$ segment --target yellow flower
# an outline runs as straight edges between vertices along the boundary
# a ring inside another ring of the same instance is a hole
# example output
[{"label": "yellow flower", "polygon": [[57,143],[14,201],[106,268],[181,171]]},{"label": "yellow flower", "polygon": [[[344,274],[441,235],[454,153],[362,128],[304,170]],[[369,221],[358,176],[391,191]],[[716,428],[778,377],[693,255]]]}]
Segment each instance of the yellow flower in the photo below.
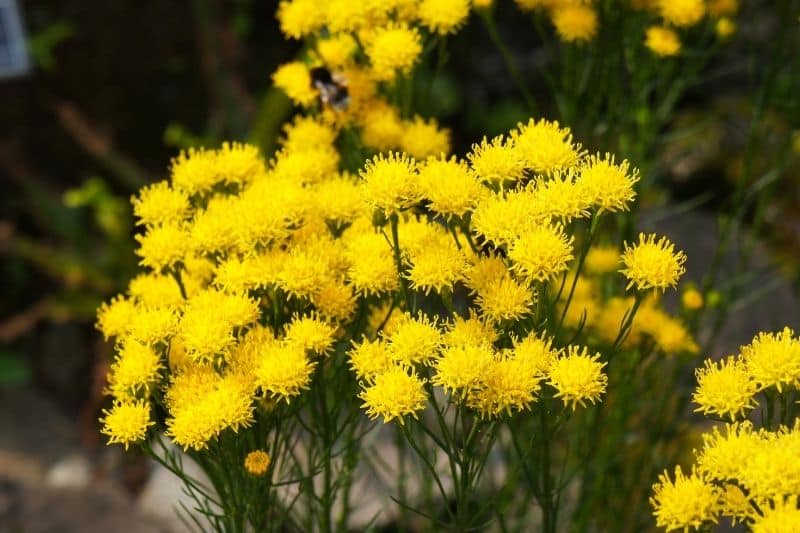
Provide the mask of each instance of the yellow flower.
[{"label": "yellow flower", "polygon": [[533,11],[542,8],[551,6],[554,2],[554,0],[514,0],[520,9],[524,11]]},{"label": "yellow flower", "polygon": [[358,121],[361,131],[361,139],[366,146],[381,151],[387,151],[399,148],[404,131],[404,124],[400,117],[398,109],[381,100],[374,100],[369,103]]},{"label": "yellow flower", "polygon": [[276,342],[267,346],[260,355],[255,371],[256,383],[262,390],[264,394],[288,402],[309,387],[312,373],[317,363],[308,358],[302,346]]},{"label": "yellow flower", "polygon": [[184,299],[176,280],[171,276],[148,273],[146,274],[140,274],[130,281],[128,288],[129,294],[140,303],[146,307],[155,307],[160,306],[177,308],[182,304]]},{"label": "yellow flower", "polygon": [[267,471],[271,462],[270,456],[264,450],[255,450],[248,453],[244,461],[244,467],[247,471],[249,473],[255,476],[263,476]]},{"label": "yellow flower", "polygon": [[174,309],[167,307],[161,307],[143,308],[139,307],[130,319],[129,329],[129,333],[131,337],[145,344],[154,345],[163,341],[175,334],[178,321],[178,317]]},{"label": "yellow flower", "polygon": [[390,368],[393,364],[388,348],[386,343],[381,340],[376,340],[372,341],[365,339],[360,343],[353,342],[353,347],[348,351],[349,363],[351,368],[359,379],[365,379],[369,380]]},{"label": "yellow flower", "polygon": [[136,401],[119,401],[114,404],[111,410],[103,410],[104,417],[100,420],[103,424],[101,432],[109,437],[108,444],[122,443],[127,451],[130,444],[144,440],[149,427],[156,424],[150,419],[150,405],[143,400]]},{"label": "yellow flower", "polygon": [[281,141],[282,146],[289,152],[297,152],[311,150],[324,146],[331,146],[334,144],[337,134],[334,129],[311,116],[305,116],[299,115],[290,123],[285,125],[283,129],[285,136]]},{"label": "yellow flower", "polygon": [[647,28],[645,36],[645,46],[658,56],[665,57],[673,56],[679,53],[681,49],[681,42],[679,37],[676,32],[666,27],[660,26],[651,26]]},{"label": "yellow flower", "polygon": [[672,24],[680,27],[691,26],[699,22],[705,14],[705,5],[704,0],[658,0],[657,3],[659,13],[663,19]]},{"label": "yellow flower", "polygon": [[783,386],[797,386],[800,382],[800,342],[794,336],[794,332],[786,326],[780,333],[759,333],[750,344],[741,348],[741,357],[751,378],[756,384],[759,391],[774,385],[780,394],[783,390]]},{"label": "yellow flower", "polygon": [[616,272],[621,260],[619,251],[616,246],[608,245],[603,246],[595,246],[590,249],[585,258],[584,267],[587,274],[601,275]]},{"label": "yellow flower", "polygon": [[138,196],[132,197],[133,213],[138,219],[137,224],[152,226],[162,223],[169,223],[180,222],[185,219],[191,207],[189,201],[188,195],[182,191],[172,189],[166,180],[141,188]]},{"label": "yellow flower", "polygon": [[698,529],[705,524],[717,522],[719,503],[719,489],[705,481],[695,473],[685,477],[680,467],[675,468],[675,478],[673,482],[666,471],[659,476],[659,482],[653,485],[654,493],[650,500],[653,507],[657,526],[669,530],[694,528]]},{"label": "yellow flower", "polygon": [[543,225],[533,227],[512,242],[507,254],[512,262],[511,269],[520,276],[528,280],[545,281],[553,278],[567,270],[569,261],[573,259],[572,250],[573,238],[566,235],[560,226]]},{"label": "yellow flower", "polygon": [[400,424],[404,424],[404,417],[409,415],[417,418],[419,412],[424,409],[427,398],[424,388],[424,381],[414,373],[401,366],[394,365],[385,371],[376,375],[362,391],[358,396],[364,401],[363,406],[371,419],[382,417],[385,424],[396,418]]},{"label": "yellow flower", "polygon": [[121,336],[129,331],[131,319],[137,311],[137,307],[133,301],[119,294],[108,303],[103,303],[97,311],[97,320],[96,327],[103,335],[106,340],[115,336]]},{"label": "yellow flower", "polygon": [[582,154],[579,145],[574,145],[572,141],[572,135],[569,128],[560,128],[559,122],[551,122],[544,119],[537,121],[531,118],[527,124],[520,123],[511,133],[514,150],[525,163],[526,167],[537,173],[548,174],[572,167],[577,164]]},{"label": "yellow flower", "polygon": [[329,68],[338,69],[350,62],[353,55],[358,50],[358,45],[351,35],[346,33],[342,33],[331,37],[322,39],[317,42],[317,51],[324,62]]},{"label": "yellow flower", "polygon": [[655,289],[665,291],[667,287],[675,287],[679,278],[685,271],[684,264],[686,260],[685,254],[681,251],[675,252],[673,244],[663,236],[657,240],[655,234],[646,235],[640,232],[638,243],[632,246],[625,242],[625,251],[622,256],[622,262],[625,268],[620,270],[628,280],[627,289],[635,286],[637,290]]},{"label": "yellow flower", "polygon": [[535,186],[533,190],[534,208],[535,216],[543,221],[547,221],[552,219],[567,223],[576,218],[582,218],[588,216],[588,210],[592,202],[592,198],[586,194],[586,189],[580,183],[575,181],[575,173],[571,170],[558,174],[549,179],[539,179],[535,181]]},{"label": "yellow flower", "polygon": [[469,394],[468,404],[484,418],[498,417],[504,414],[511,416],[514,411],[522,411],[528,409],[536,399],[536,395],[540,389],[541,376],[536,373],[535,363],[530,359],[525,357],[517,357],[507,353],[491,361],[483,373],[476,389]]},{"label": "yellow flower", "polygon": [[757,389],[756,383],[752,381],[743,362],[731,356],[716,363],[710,360],[706,360],[703,368],[696,371],[698,385],[692,399],[699,407],[694,410],[707,414],[713,414],[722,417],[730,417],[732,422],[738,415],[745,415],[748,410],[754,408],[757,404],[754,399]]},{"label": "yellow flower", "polygon": [[400,146],[402,150],[414,157],[420,159],[445,155],[450,152],[450,131],[444,128],[440,128],[435,119],[425,120],[417,115],[413,120],[402,122],[402,132],[400,140]]},{"label": "yellow flower", "polygon": [[726,424],[724,434],[716,426],[709,432],[703,434],[703,447],[697,454],[697,468],[700,473],[712,480],[721,481],[735,480],[740,479],[744,460],[754,455],[757,449],[761,444],[761,439],[758,434],[753,432],[753,426],[750,420],[733,424]]},{"label": "yellow flower", "polygon": [[292,101],[297,104],[303,106],[308,106],[315,102],[318,96],[318,91],[312,85],[310,71],[307,65],[299,61],[296,61],[280,65],[271,77],[275,86],[283,90]]},{"label": "yellow flower", "polygon": [[580,171],[579,185],[590,202],[597,206],[600,213],[607,212],[627,211],[629,205],[636,196],[634,188],[635,183],[639,181],[638,170],[631,170],[627,159],[616,165],[614,155],[607,154],[602,159],[598,154],[588,158]]},{"label": "yellow flower", "polygon": [[447,219],[454,217],[462,217],[473,209],[481,197],[488,192],[463,161],[458,161],[454,158],[448,160],[443,157],[427,159],[419,173],[419,184],[421,195],[430,202],[429,208]]},{"label": "yellow flower", "polygon": [[720,497],[720,504],[721,514],[731,518],[733,527],[739,522],[744,523],[748,521],[752,522],[758,515],[747,496],[737,484],[726,483]]},{"label": "yellow flower", "polygon": [[414,159],[400,153],[390,153],[387,158],[381,153],[365,163],[364,169],[359,172],[363,180],[362,187],[366,201],[375,208],[381,210],[388,215],[407,208],[415,204],[419,199],[419,195],[416,164]]},{"label": "yellow flower", "polygon": [[379,22],[374,19],[377,7],[375,3],[366,1],[354,2],[347,0],[331,0],[323,4],[320,4],[325,11],[328,28],[332,33],[341,32],[350,32],[365,28],[368,24]]},{"label": "yellow flower", "polygon": [[297,39],[301,39],[319,30],[323,24],[324,20],[324,12],[321,8],[321,4],[315,0],[293,0],[287,1],[285,0],[280,2],[277,13],[277,17],[279,21],[281,30],[287,36]]},{"label": "yellow flower", "polygon": [[224,142],[215,154],[215,168],[221,182],[231,185],[243,185],[250,182],[266,173],[265,163],[258,148],[253,145],[236,142]]},{"label": "yellow flower", "polygon": [[299,317],[296,315],[286,328],[285,341],[289,344],[297,346],[320,355],[324,355],[330,353],[335,339],[335,329],[330,325],[313,315]]},{"label": "yellow flower", "polygon": [[418,7],[417,15],[421,23],[429,28],[431,31],[440,35],[445,35],[456,32],[460,26],[464,24],[469,14],[470,8],[470,0],[422,0]]},{"label": "yellow flower", "polygon": [[390,23],[388,26],[375,30],[366,43],[365,51],[370,61],[373,75],[377,80],[386,81],[394,80],[398,71],[404,74],[408,74],[418,60],[422,50],[421,38],[416,28],[409,28],[406,24]]},{"label": "yellow flower", "polygon": [[513,358],[526,361],[530,369],[535,376],[542,377],[546,374],[552,364],[558,355],[558,350],[552,349],[552,341],[535,335],[530,334],[522,340],[513,338]]},{"label": "yellow flower", "polygon": [[800,454],[800,429],[797,420],[792,431],[782,426],[777,432],[762,434],[761,442],[754,449],[749,456],[744,457],[738,480],[754,499],[777,499],[785,496],[800,494],[800,463],[797,459]]},{"label": "yellow flower", "polygon": [[534,302],[534,296],[532,290],[526,286],[518,283],[507,275],[500,278],[490,281],[483,287],[477,290],[477,296],[475,301],[483,316],[492,321],[499,322],[510,320],[517,320],[531,313],[531,306]]},{"label": "yellow flower", "polygon": [[175,223],[171,223],[149,228],[144,235],[135,235],[135,240],[140,244],[135,253],[141,257],[139,263],[156,271],[160,271],[165,268],[174,266],[178,262],[182,260],[189,248],[190,242],[188,233],[185,228]]},{"label": "yellow flower", "polygon": [[135,395],[139,389],[149,390],[149,385],[158,380],[160,372],[163,368],[160,358],[153,348],[130,338],[124,340],[117,348],[117,356],[112,366],[108,377],[109,389],[115,398],[124,398],[130,395]]},{"label": "yellow flower", "polygon": [[471,228],[476,235],[480,235],[486,240],[497,245],[509,244],[512,240],[528,231],[532,225],[546,223],[541,212],[541,205],[536,201],[534,193],[528,190],[512,191],[505,194],[493,194],[486,197],[479,202],[474,211],[471,218]]},{"label": "yellow flower", "polygon": [[756,516],[752,525],[752,529],[753,533],[782,533],[792,531],[800,531],[800,509],[798,506],[797,496],[795,495],[779,499],[766,508],[762,508],[763,516]]},{"label": "yellow flower", "polygon": [[492,347],[485,345],[455,345],[443,349],[441,355],[434,361],[435,373],[431,382],[454,394],[465,396],[476,387],[484,376],[494,359],[494,353]]},{"label": "yellow flower", "polygon": [[197,451],[205,449],[209,441],[228,429],[236,431],[243,427],[248,427],[253,421],[253,399],[254,385],[251,379],[235,374],[219,375],[209,368],[184,371],[174,376],[172,383],[166,392],[166,401],[170,416],[167,420],[167,433],[175,443],[187,450],[191,448]]},{"label": "yellow flower", "polygon": [[357,303],[351,286],[341,281],[332,280],[325,283],[316,290],[311,296],[311,302],[322,317],[335,322],[339,321],[343,322],[349,320],[355,312]]},{"label": "yellow flower", "polygon": [[470,316],[466,319],[456,315],[452,324],[448,324],[447,330],[443,336],[444,343],[448,346],[452,347],[457,346],[479,346],[486,345],[491,346],[497,339],[499,335],[491,322],[480,318],[474,315],[472,310],[470,310]]},{"label": "yellow flower", "polygon": [[571,405],[573,411],[579,403],[584,408],[587,400],[594,404],[606,390],[608,380],[602,368],[607,364],[599,362],[600,354],[589,355],[587,347],[569,346],[566,353],[552,362],[548,371],[548,384],[557,389],[555,396],[561,398],[565,405]]},{"label": "yellow flower", "polygon": [[731,18],[723,17],[718,20],[715,26],[715,31],[717,35],[720,39],[726,39],[732,35],[736,32],[736,24]]},{"label": "yellow flower", "polygon": [[183,191],[190,195],[205,192],[212,188],[218,181],[219,177],[215,165],[216,153],[205,149],[190,149],[186,151],[181,151],[179,155],[171,160],[171,180],[175,189]]},{"label": "yellow flower", "polygon": [[388,349],[393,360],[403,365],[411,365],[417,363],[426,363],[436,356],[442,344],[442,336],[436,324],[436,319],[431,319],[421,313],[417,317],[413,317],[409,313],[405,313],[402,319],[388,338]]},{"label": "yellow flower", "polygon": [[414,254],[406,277],[411,281],[411,288],[422,290],[426,295],[432,290],[440,294],[446,291],[452,291],[454,285],[458,282],[464,280],[467,261],[463,253],[452,244],[441,248],[428,247]]},{"label": "yellow flower", "polygon": [[367,295],[394,291],[400,287],[399,279],[391,246],[383,235],[373,232],[359,234],[351,239],[348,235],[345,254],[349,262],[347,273],[347,277],[357,292]]},{"label": "yellow flower", "polygon": [[681,295],[681,302],[684,308],[693,311],[701,309],[705,303],[702,294],[697,289],[692,286],[688,286]]},{"label": "yellow flower", "polygon": [[513,149],[513,143],[506,142],[503,136],[496,136],[488,143],[485,136],[480,144],[473,144],[471,151],[467,156],[473,170],[482,180],[497,184],[505,182],[517,182],[524,177],[525,163],[518,151]]},{"label": "yellow flower", "polygon": [[491,255],[477,257],[467,272],[467,278],[464,284],[471,289],[473,293],[482,291],[491,283],[503,277],[507,276],[509,271],[504,260],[500,257]]},{"label": "yellow flower", "polygon": [[551,13],[552,21],[560,38],[564,41],[569,42],[591,41],[596,34],[598,25],[597,16],[594,10],[591,6],[582,4],[566,4],[556,6]]}]

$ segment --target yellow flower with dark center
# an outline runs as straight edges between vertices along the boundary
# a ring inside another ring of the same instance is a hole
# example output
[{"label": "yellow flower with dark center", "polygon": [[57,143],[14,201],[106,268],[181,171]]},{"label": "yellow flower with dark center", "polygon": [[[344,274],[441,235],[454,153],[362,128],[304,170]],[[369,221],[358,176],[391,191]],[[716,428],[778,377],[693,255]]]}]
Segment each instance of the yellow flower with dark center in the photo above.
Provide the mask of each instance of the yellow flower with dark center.
[{"label": "yellow flower with dark center", "polygon": [[139,195],[131,198],[134,216],[138,219],[136,224],[151,226],[163,223],[173,223],[183,221],[187,216],[191,207],[189,201],[188,195],[183,191],[172,189],[165,180],[140,189]]},{"label": "yellow flower with dark center", "polygon": [[142,399],[136,401],[117,401],[110,410],[103,410],[104,417],[100,419],[103,425],[101,432],[109,437],[108,444],[118,443],[123,445],[127,451],[129,445],[144,440],[149,427],[156,424],[150,419],[150,405]]},{"label": "yellow flower with dark center", "polygon": [[362,188],[365,200],[375,208],[383,211],[386,215],[390,215],[413,205],[418,202],[420,195],[418,188],[418,179],[416,162],[405,154],[397,153],[391,153],[387,156],[380,154],[365,163],[364,169],[360,173],[362,180]]},{"label": "yellow flower with dark center", "polygon": [[717,522],[719,510],[719,489],[694,473],[688,476],[684,475],[680,467],[676,467],[674,482],[666,471],[659,476],[659,482],[653,486],[653,495],[650,500],[653,507],[657,526],[662,527],[669,531],[680,529],[687,530],[691,528],[698,529],[702,526]]},{"label": "yellow flower with dark center", "polygon": [[470,152],[467,157],[473,170],[482,180],[497,184],[505,182],[516,182],[524,177],[525,162],[520,156],[519,152],[513,149],[513,142],[505,140],[502,135],[493,138],[489,143],[485,136],[479,144],[473,144]]},{"label": "yellow flower with dark center", "polygon": [[446,219],[454,217],[461,217],[473,210],[479,199],[489,193],[463,161],[459,161],[454,158],[448,160],[443,157],[428,159],[421,168],[419,172],[419,187],[422,196],[430,202],[429,207],[432,211],[441,215]]},{"label": "yellow flower with dark center", "polygon": [[655,54],[662,57],[667,57],[677,55],[681,49],[681,42],[679,37],[676,32],[669,28],[661,26],[651,26],[647,28],[645,35],[645,46]]},{"label": "yellow flower with dark center", "polygon": [[537,121],[531,118],[527,124],[520,123],[511,133],[513,148],[524,162],[527,168],[537,173],[548,174],[563,170],[576,165],[582,155],[579,145],[573,144],[570,128],[561,128],[558,122],[551,122],[544,119]]},{"label": "yellow flower with dark center", "polygon": [[703,368],[696,371],[697,387],[692,400],[699,406],[695,410],[707,415],[712,414],[725,418],[729,417],[733,422],[739,415],[745,415],[751,409],[757,406],[754,397],[758,390],[756,384],[751,378],[744,363],[730,355],[717,363],[710,360],[706,360]]},{"label": "yellow flower with dark center", "polygon": [[569,261],[573,260],[573,238],[565,234],[560,226],[542,225],[533,227],[512,242],[507,254],[512,262],[511,269],[521,277],[531,281],[544,281],[552,279],[567,270]]},{"label": "yellow flower with dark center", "polygon": [[270,456],[264,450],[256,450],[248,453],[244,461],[244,466],[247,472],[255,476],[263,476],[267,471],[271,462]]},{"label": "yellow flower with dark center", "polygon": [[409,73],[418,60],[422,50],[421,38],[417,30],[405,24],[391,23],[385,27],[376,29],[369,37],[365,45],[365,52],[369,59],[375,79],[383,81],[390,81],[394,80],[398,72],[405,75]]},{"label": "yellow flower with dark center", "polygon": [[621,259],[625,268],[619,271],[628,279],[627,289],[635,286],[637,290],[653,289],[664,291],[669,287],[675,287],[679,278],[685,271],[686,255],[681,251],[674,251],[674,244],[664,237],[657,238],[655,234],[646,235],[640,232],[638,244],[630,245],[625,242],[625,249]]},{"label": "yellow flower with dark center", "polygon": [[272,78],[274,85],[284,91],[289,98],[297,105],[308,106],[312,104],[317,100],[318,92],[312,85],[311,74],[308,66],[299,61],[295,61],[281,65],[273,74]]},{"label": "yellow flower with dark center", "polygon": [[470,7],[470,0],[422,0],[418,7],[417,14],[421,23],[427,27],[434,33],[441,35],[445,35],[456,32],[465,22],[469,15]]},{"label": "yellow flower with dark center", "polygon": [[673,25],[681,27],[691,26],[698,23],[703,17],[706,11],[704,0],[657,0],[658,12],[664,20]]},{"label": "yellow flower with dark center", "polygon": [[558,5],[552,9],[551,15],[552,21],[561,40],[568,42],[586,42],[592,40],[596,34],[598,25],[597,16],[594,10],[590,5],[580,4],[565,4],[563,5]]},{"label": "yellow flower with dark center", "polygon": [[409,416],[416,418],[425,407],[427,397],[424,387],[424,380],[420,379],[414,372],[401,366],[394,365],[373,377],[359,395],[368,416],[372,419],[382,417],[385,424],[396,418],[400,424],[404,424],[404,417]]},{"label": "yellow flower with dark center", "polygon": [[587,400],[594,404],[606,390],[608,379],[602,368],[607,364],[599,361],[600,354],[589,355],[587,347],[569,346],[565,354],[552,362],[547,372],[548,384],[557,389],[555,396],[561,398],[565,405],[570,405],[574,411],[578,404],[585,408]]},{"label": "yellow flower with dark center", "polygon": [[630,168],[627,159],[617,164],[613,155],[607,153],[603,158],[598,154],[589,157],[580,169],[579,187],[583,189],[583,193],[588,201],[596,206],[599,212],[610,212],[627,211],[636,194],[633,186],[639,181],[638,170]]},{"label": "yellow flower with dark center", "polygon": [[741,348],[741,357],[750,376],[757,385],[759,390],[774,386],[778,392],[783,392],[783,387],[797,386],[800,382],[800,341],[794,337],[794,332],[786,326],[780,333],[759,333],[750,344]]},{"label": "yellow flower with dark center", "polygon": [[440,127],[435,119],[426,120],[416,115],[412,121],[403,121],[400,142],[400,146],[403,151],[416,158],[422,159],[450,154],[450,130]]}]

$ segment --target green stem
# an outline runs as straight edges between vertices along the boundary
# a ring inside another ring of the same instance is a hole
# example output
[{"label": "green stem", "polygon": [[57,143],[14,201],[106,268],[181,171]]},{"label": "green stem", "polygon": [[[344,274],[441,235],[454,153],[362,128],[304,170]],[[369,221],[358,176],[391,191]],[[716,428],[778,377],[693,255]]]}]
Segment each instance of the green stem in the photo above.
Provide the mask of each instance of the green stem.
[{"label": "green stem", "polygon": [[402,290],[404,301],[406,305],[406,309],[413,314],[417,310],[412,308],[412,302],[410,296],[410,290],[408,285],[408,281],[405,277],[402,262],[398,231],[399,218],[396,212],[389,217],[392,235],[393,251],[398,275]]}]

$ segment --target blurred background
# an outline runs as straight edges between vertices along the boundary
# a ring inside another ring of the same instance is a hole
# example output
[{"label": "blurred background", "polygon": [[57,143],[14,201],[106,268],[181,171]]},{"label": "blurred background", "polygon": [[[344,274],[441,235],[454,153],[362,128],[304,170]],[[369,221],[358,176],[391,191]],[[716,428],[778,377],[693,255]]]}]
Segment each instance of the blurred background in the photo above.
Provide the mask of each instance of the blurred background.
[{"label": "blurred background", "polygon": [[[104,404],[103,388],[111,348],[94,329],[96,306],[120,292],[136,271],[129,197],[142,185],[165,178],[170,158],[188,146],[215,146],[225,139],[256,143],[269,156],[292,109],[288,98],[270,86],[269,74],[298,53],[300,44],[283,39],[274,16],[277,2],[252,0],[155,2],[75,0],[0,1],[0,107],[0,531],[70,531],[170,531],[181,528],[170,516],[179,486],[140,457],[105,447],[95,422]],[[720,325],[712,322],[714,354],[725,353],[750,340],[757,330],[800,325],[797,292],[800,282],[800,168],[800,108],[795,55],[799,26],[787,25],[794,34],[775,38],[780,13],[767,2],[743,2],[737,34],[677,104],[668,132],[646,156],[657,183],[642,196],[642,227],[668,233],[689,255],[688,276],[699,285],[713,269],[736,291],[722,302]],[[446,68],[433,79],[429,109],[420,110],[453,130],[454,153],[462,155],[479,138],[507,130],[531,114],[480,20],[473,17],[470,24],[449,41]],[[549,60],[529,23],[510,2],[501,2],[495,14],[498,25],[542,116],[553,117],[556,109],[538,73]],[[575,136],[591,151],[616,148],[606,133],[574,124]],[[15,36],[10,19],[17,12],[25,51],[14,68],[9,59]],[[716,254],[720,232],[737,210],[737,236],[721,254]],[[759,193],[757,202],[734,196],[735,184],[748,179]]]}]

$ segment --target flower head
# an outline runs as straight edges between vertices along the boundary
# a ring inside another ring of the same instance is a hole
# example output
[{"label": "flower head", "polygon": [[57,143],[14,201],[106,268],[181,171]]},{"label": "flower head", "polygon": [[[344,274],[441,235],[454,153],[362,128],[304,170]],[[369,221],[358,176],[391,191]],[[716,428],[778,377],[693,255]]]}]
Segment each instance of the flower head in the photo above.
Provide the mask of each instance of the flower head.
[{"label": "flower head", "polygon": [[514,149],[525,163],[526,167],[538,173],[547,174],[565,169],[577,164],[581,156],[580,145],[573,145],[571,132],[569,128],[561,128],[558,122],[552,122],[542,119],[537,122],[531,118],[527,124],[519,124],[516,130],[511,133]]},{"label": "flower head", "polygon": [[680,467],[676,467],[674,482],[666,471],[660,475],[659,480],[653,487],[654,494],[651,499],[657,526],[671,530],[678,529],[699,528],[705,523],[716,523],[718,514],[719,490],[694,473],[689,476],[684,475]]},{"label": "flower head", "polygon": [[541,385],[541,375],[537,372],[535,363],[531,359],[517,356],[513,354],[506,353],[493,359],[485,369],[475,389],[468,395],[468,404],[484,418],[489,418],[513,414],[514,411],[522,411],[528,409],[535,400]]},{"label": "flower head", "polygon": [[116,398],[124,398],[142,388],[147,389],[149,385],[157,380],[163,367],[159,356],[152,347],[141,343],[128,337],[118,347],[118,354],[112,366],[109,376],[109,389]]},{"label": "flower head", "polygon": [[454,217],[460,217],[471,211],[482,197],[488,192],[475,175],[463,161],[458,161],[454,158],[450,159],[439,157],[426,160],[419,173],[419,184],[421,195],[430,202],[429,208],[447,219]]},{"label": "flower head", "polygon": [[524,175],[525,163],[518,152],[513,149],[513,145],[506,141],[503,136],[494,137],[490,142],[484,137],[480,144],[473,144],[471,151],[467,156],[472,169],[482,180],[494,183],[513,182],[519,181]]},{"label": "flower head", "polygon": [[593,8],[588,4],[571,4],[559,5],[554,8],[551,14],[553,23],[559,36],[563,41],[570,42],[583,42],[592,40],[596,34],[598,25],[597,16]]},{"label": "flower head", "polygon": [[609,212],[626,211],[636,195],[634,188],[635,183],[639,180],[638,171],[635,169],[631,170],[627,159],[617,164],[613,155],[607,154],[603,157],[596,155],[591,156],[581,168],[580,173],[579,184],[590,203],[594,204],[600,212]]},{"label": "flower head", "polygon": [[244,466],[248,473],[255,476],[263,476],[267,471],[271,462],[270,456],[264,450],[256,450],[248,453],[244,461]]},{"label": "flower head", "polygon": [[780,498],[775,502],[764,510],[763,515],[755,517],[752,527],[753,533],[781,533],[789,531],[796,531],[800,530],[800,509],[798,506],[797,496],[793,495],[785,498]]},{"label": "flower head", "polygon": [[415,317],[406,313],[388,338],[389,342],[388,347],[392,359],[403,365],[409,365],[428,362],[437,355],[442,343],[442,336],[436,324],[436,319],[430,319],[422,313]]},{"label": "flower head", "polygon": [[530,288],[517,282],[508,275],[490,281],[483,287],[477,290],[476,303],[483,316],[490,320],[497,322],[509,320],[517,320],[530,313],[530,307],[534,302],[534,293]]},{"label": "flower head", "polygon": [[135,239],[140,244],[135,253],[141,258],[139,263],[156,271],[160,271],[165,268],[174,266],[177,262],[181,261],[188,250],[190,243],[188,232],[181,226],[175,223],[170,223],[149,228],[145,235],[136,235]]},{"label": "flower head", "polygon": [[138,195],[131,198],[134,214],[138,219],[137,224],[146,225],[156,225],[162,223],[180,222],[185,219],[190,209],[189,196],[183,191],[172,189],[167,181],[162,181],[141,189]]},{"label": "flower head", "polygon": [[494,359],[494,352],[489,345],[455,345],[443,349],[441,355],[434,361],[435,374],[431,381],[435,385],[439,386],[452,393],[466,396],[470,391],[478,386]]},{"label": "flower head", "polygon": [[625,242],[625,251],[622,256],[622,262],[625,268],[620,270],[628,280],[627,289],[635,286],[637,290],[646,290],[651,288],[664,291],[669,287],[675,287],[679,278],[685,271],[684,264],[687,256],[681,251],[675,252],[673,244],[663,236],[657,240],[655,233],[645,236],[642,232],[639,236],[639,242],[632,246]]},{"label": "flower head", "polygon": [[424,387],[424,380],[420,379],[416,374],[402,366],[394,365],[388,369],[374,376],[358,396],[362,399],[368,416],[372,419],[382,417],[385,424],[396,418],[400,424],[404,424],[404,417],[409,415],[416,418],[419,412],[424,409],[427,397]]},{"label": "flower head", "polygon": [[309,359],[304,348],[300,345],[275,342],[265,347],[261,354],[255,370],[256,383],[266,395],[288,402],[309,387],[313,371],[317,363]]},{"label": "flower head", "polygon": [[280,2],[277,12],[277,17],[279,21],[281,30],[286,36],[296,39],[301,39],[317,31],[322,25],[324,21],[324,12],[316,0],[284,0]]},{"label": "flower head", "polygon": [[307,106],[313,103],[318,98],[318,91],[313,87],[311,77],[310,71],[307,65],[299,61],[295,61],[279,66],[272,76],[272,79],[275,86],[283,90],[290,99],[295,103],[302,106]]},{"label": "flower head", "polygon": [[119,443],[124,445],[125,449],[131,444],[144,440],[149,427],[156,424],[150,419],[150,405],[143,400],[134,401],[117,401],[110,410],[103,410],[104,417],[100,420],[103,424],[101,432],[109,437],[109,444]]},{"label": "flower head", "polygon": [[699,22],[705,14],[706,9],[704,0],[657,0],[657,5],[659,13],[664,20],[676,26],[682,27],[691,26]]},{"label": "flower head", "polygon": [[741,348],[741,356],[748,373],[760,390],[773,386],[781,393],[784,386],[790,386],[800,383],[800,341],[794,337],[794,332],[786,326],[780,333],[759,333],[750,344]]},{"label": "flower head", "polygon": [[420,21],[426,26],[434,32],[440,35],[446,35],[455,32],[465,21],[469,15],[470,5],[470,0],[422,0],[418,8],[418,16]]},{"label": "flower head", "polygon": [[400,143],[401,149],[414,157],[421,159],[445,155],[450,152],[450,130],[440,127],[435,119],[426,120],[416,115],[413,120],[403,122]]},{"label": "flower head", "polygon": [[319,318],[310,314],[309,316],[295,317],[286,328],[286,334],[285,339],[287,343],[302,347],[304,349],[319,354],[326,354],[330,352],[333,346],[336,331],[332,326]]},{"label": "flower head", "polygon": [[408,74],[418,60],[422,51],[421,38],[416,28],[410,28],[405,24],[391,23],[387,26],[376,30],[370,35],[365,47],[365,51],[370,61],[372,68],[372,72],[375,78],[382,81],[393,81],[398,71],[404,74]]},{"label": "flower head", "polygon": [[572,250],[573,238],[567,236],[559,226],[542,225],[533,227],[512,242],[508,254],[512,262],[512,270],[522,277],[529,280],[545,281],[557,276],[568,268],[568,262],[573,259]]},{"label": "flower head", "polygon": [[361,173],[363,181],[362,188],[365,199],[372,206],[381,210],[388,215],[409,207],[418,201],[419,197],[417,167],[414,159],[400,153],[391,153],[387,156],[380,154],[367,162]]},{"label": "flower head", "polygon": [[353,346],[348,353],[350,366],[359,379],[370,379],[388,369],[393,365],[393,362],[386,343],[381,340],[370,341],[366,339],[359,343],[353,343]]},{"label": "flower head", "polygon": [[757,392],[756,383],[751,379],[743,362],[731,356],[716,363],[706,359],[704,368],[696,370],[698,385],[692,399],[698,406],[697,411],[722,417],[729,417],[733,421],[738,416],[757,406],[754,397]]},{"label": "flower head", "polygon": [[651,26],[647,28],[645,35],[645,46],[655,54],[662,57],[667,57],[677,55],[681,49],[681,42],[679,37],[675,31],[669,28],[661,26]]},{"label": "flower head", "polygon": [[589,355],[587,347],[569,346],[565,355],[554,360],[548,370],[548,383],[558,391],[555,396],[561,398],[565,405],[571,405],[573,411],[579,403],[584,408],[586,400],[594,404],[605,391],[608,379],[602,368],[607,364],[599,362],[600,354]]}]

